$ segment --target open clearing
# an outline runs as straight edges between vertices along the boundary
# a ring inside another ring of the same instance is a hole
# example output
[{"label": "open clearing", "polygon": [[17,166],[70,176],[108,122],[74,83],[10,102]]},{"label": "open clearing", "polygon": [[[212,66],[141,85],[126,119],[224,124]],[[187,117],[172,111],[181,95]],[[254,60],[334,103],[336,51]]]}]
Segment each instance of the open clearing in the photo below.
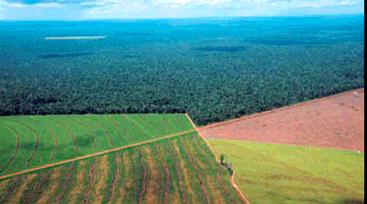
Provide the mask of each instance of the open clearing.
[{"label": "open clearing", "polygon": [[[31,116],[1,117],[1,130],[0,139],[5,145],[1,146],[1,152],[12,152],[2,157],[3,176],[19,171],[52,164],[63,159],[84,158],[67,162],[61,165],[38,169],[28,173],[5,178],[0,180],[0,203],[244,203],[232,184],[227,170],[220,165],[206,143],[197,133],[189,117],[183,114],[135,114],[131,115]],[[124,147],[125,144],[130,147],[108,152],[114,148]],[[92,157],[82,158],[91,154]]]},{"label": "open clearing", "polygon": [[256,114],[225,122],[210,125],[199,128],[199,130],[204,137],[208,138],[239,139],[271,143],[293,144],[300,145],[324,147],[329,147],[364,152],[364,88],[352,91],[343,93],[290,106]]},{"label": "open clearing", "polygon": [[238,185],[251,203],[341,203],[339,204],[352,203],[360,204],[364,203],[364,154],[360,154],[355,152],[325,148],[303,147],[291,145],[277,144],[264,144],[252,142],[234,140],[214,139],[209,139],[208,141],[218,155],[225,154],[228,160],[232,163],[236,173],[235,179]]}]

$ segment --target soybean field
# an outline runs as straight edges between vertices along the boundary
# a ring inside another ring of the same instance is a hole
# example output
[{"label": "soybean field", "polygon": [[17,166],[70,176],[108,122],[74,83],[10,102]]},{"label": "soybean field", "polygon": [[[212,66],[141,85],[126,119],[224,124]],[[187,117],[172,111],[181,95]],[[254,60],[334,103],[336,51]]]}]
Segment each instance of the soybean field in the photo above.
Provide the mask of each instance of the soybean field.
[{"label": "soybean field", "polygon": [[[8,144],[1,146],[1,160],[2,168],[1,177],[16,172],[72,159],[71,161],[58,165],[0,179],[0,203],[243,203],[230,181],[230,176],[225,168],[218,164],[213,153],[196,131],[188,116],[183,114],[145,114],[123,115],[116,115],[28,116],[1,117],[1,142]],[[82,157],[96,154],[96,156]]]}]

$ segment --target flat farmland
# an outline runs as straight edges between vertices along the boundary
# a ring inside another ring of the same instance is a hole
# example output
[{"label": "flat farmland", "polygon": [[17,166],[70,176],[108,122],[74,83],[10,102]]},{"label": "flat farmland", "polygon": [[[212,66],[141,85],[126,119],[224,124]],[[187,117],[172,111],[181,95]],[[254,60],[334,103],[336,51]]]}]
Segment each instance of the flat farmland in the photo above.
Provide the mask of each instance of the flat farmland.
[{"label": "flat farmland", "polygon": [[223,139],[208,139],[209,143],[217,154],[224,154],[231,163],[236,171],[236,182],[251,203],[270,203],[274,204],[293,203],[301,203],[360,204],[364,203],[364,155],[356,152],[328,148],[308,147],[304,147],[296,145],[278,144],[266,144],[250,141],[243,141]]},{"label": "flat farmland", "polygon": [[202,139],[195,133],[187,135],[117,152],[74,162],[57,167],[19,176],[4,180],[0,182],[0,203],[243,203],[230,182],[230,178],[226,170],[217,163],[213,154]]},{"label": "flat farmland", "polygon": [[2,173],[0,179],[0,203],[166,203],[245,203],[244,199],[233,186],[230,175],[226,169],[220,165],[217,159],[204,140],[199,135],[189,116],[184,114],[145,114],[119,115],[26,116],[3,117],[1,121],[2,134],[0,139],[4,144],[1,150],[7,157],[2,155]]},{"label": "flat farmland", "polygon": [[225,122],[213,124],[199,128],[199,130],[204,137],[211,138],[236,139],[269,143],[291,144],[308,146],[329,147],[333,148],[364,152],[364,89],[359,89],[352,91],[343,93],[290,106],[243,117]]},{"label": "flat farmland", "polygon": [[58,116],[22,116],[0,117],[0,141],[2,145],[0,147],[0,176],[19,171],[65,160],[132,144],[175,134],[188,133],[194,129],[184,114],[131,114],[127,115],[121,114],[116,115],[74,115],[68,116],[64,115]]}]

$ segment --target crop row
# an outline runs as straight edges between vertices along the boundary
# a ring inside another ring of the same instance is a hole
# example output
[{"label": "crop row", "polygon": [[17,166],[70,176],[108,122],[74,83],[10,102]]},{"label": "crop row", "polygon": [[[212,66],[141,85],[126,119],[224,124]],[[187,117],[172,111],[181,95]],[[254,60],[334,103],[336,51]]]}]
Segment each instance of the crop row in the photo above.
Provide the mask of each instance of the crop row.
[{"label": "crop row", "polygon": [[239,196],[231,185],[228,174],[216,161],[214,156],[196,132],[176,138],[164,140],[150,144],[71,163],[50,169],[40,171],[36,173],[19,176],[0,182],[0,203],[121,203],[241,203]]},{"label": "crop row", "polygon": [[192,129],[191,125],[185,116],[180,114],[138,114],[126,115],[87,115],[79,116],[75,115],[69,116],[28,116],[6,117],[0,117],[0,159],[0,176],[34,167],[69,159],[102,151],[143,141]]}]

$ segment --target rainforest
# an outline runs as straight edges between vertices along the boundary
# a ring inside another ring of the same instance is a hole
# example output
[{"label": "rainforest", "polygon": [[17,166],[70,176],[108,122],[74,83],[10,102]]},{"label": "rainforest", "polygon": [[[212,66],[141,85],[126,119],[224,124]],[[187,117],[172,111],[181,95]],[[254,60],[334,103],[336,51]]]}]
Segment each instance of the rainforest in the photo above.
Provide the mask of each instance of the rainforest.
[{"label": "rainforest", "polygon": [[[265,17],[134,20],[82,21],[0,21],[0,115],[86,114],[139,113],[189,113],[198,126],[267,110],[362,87],[364,87],[364,47],[363,15],[343,15],[339,16],[280,17],[269,18]],[[62,36],[80,36],[66,38]]]}]

